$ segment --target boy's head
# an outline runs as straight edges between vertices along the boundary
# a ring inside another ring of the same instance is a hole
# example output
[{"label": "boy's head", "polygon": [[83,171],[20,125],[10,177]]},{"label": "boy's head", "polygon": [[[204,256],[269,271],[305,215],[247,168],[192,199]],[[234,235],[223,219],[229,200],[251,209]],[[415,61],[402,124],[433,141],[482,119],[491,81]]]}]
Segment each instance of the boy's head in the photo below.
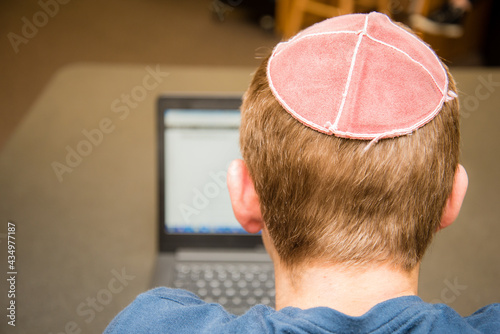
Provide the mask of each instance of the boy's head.
[{"label": "boy's head", "polygon": [[[265,59],[257,71],[243,101],[240,134],[241,151],[258,198],[248,200],[259,202],[263,223],[282,263],[290,268],[310,263],[319,265],[332,264],[360,265],[380,261],[410,270],[419,263],[436,230],[443,224],[443,213],[452,190],[459,157],[458,101],[453,98],[455,87],[449,72],[434,54],[430,57],[421,41],[404,44],[407,37],[416,38],[379,13],[359,14],[327,20],[302,32],[288,43],[278,45],[270,58]],[[387,77],[388,67],[402,71],[397,77]],[[346,30],[353,34],[339,43],[338,39]],[[443,70],[443,79],[432,75]],[[356,21],[364,22],[360,29],[356,28]],[[436,59],[440,69],[432,62],[432,56]],[[334,26],[335,32],[324,32]],[[349,46],[350,36],[356,42]],[[400,58],[403,64],[394,62]]]}]

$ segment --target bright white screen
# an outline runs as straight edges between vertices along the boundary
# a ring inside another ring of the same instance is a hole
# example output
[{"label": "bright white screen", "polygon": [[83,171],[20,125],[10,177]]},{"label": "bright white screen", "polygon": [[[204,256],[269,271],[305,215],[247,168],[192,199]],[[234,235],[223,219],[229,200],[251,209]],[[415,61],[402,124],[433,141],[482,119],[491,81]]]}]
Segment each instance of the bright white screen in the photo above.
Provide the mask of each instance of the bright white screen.
[{"label": "bright white screen", "polygon": [[239,133],[238,129],[240,117],[239,111],[187,110],[176,110],[166,110],[165,117],[165,200],[166,210],[165,215],[167,231],[171,233],[245,233],[234,217],[230,202],[226,181],[227,169],[231,161],[240,157],[238,142],[239,138]]}]

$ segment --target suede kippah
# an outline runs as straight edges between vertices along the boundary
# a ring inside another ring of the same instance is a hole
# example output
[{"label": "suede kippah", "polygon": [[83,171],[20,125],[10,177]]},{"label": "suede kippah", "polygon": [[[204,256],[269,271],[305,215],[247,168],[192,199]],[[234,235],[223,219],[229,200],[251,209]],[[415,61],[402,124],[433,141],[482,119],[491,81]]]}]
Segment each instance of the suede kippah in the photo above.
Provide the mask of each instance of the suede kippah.
[{"label": "suede kippah", "polygon": [[458,96],[448,89],[448,78],[444,67],[436,54],[418,38],[393,22],[385,15],[375,12],[368,14],[353,14],[331,18],[307,28],[289,40],[278,44],[274,49],[268,63],[267,74],[270,87],[277,100],[290,114],[305,125],[320,132],[341,137],[377,141],[382,138],[394,137],[410,133],[433,119],[442,107],[444,102]]}]

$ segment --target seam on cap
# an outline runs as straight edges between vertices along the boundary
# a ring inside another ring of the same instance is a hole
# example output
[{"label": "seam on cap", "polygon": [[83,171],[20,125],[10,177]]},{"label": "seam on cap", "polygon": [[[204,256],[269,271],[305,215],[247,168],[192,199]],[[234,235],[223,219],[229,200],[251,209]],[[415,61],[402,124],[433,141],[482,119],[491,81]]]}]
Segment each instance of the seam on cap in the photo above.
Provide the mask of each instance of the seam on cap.
[{"label": "seam on cap", "polygon": [[[323,21],[320,21],[298,32],[298,33],[287,40],[279,43],[279,44],[292,42],[296,40],[300,40],[300,39],[305,37],[319,34],[330,33],[330,32],[308,34],[305,32],[313,28],[318,25],[322,24]],[[353,13],[351,14],[347,14],[343,16],[363,16],[367,14]],[[352,31],[346,30],[342,32],[354,32]],[[340,32],[342,31],[337,31]]]},{"label": "seam on cap", "polygon": [[382,41],[377,39],[374,37],[367,34],[368,38],[369,38],[373,41],[391,48],[403,54],[407,57],[413,62],[417,64],[424,69],[431,78],[437,89],[443,94],[445,94],[444,89],[440,87],[435,78],[434,77],[424,65],[420,62],[411,57],[411,56],[404,51],[394,46]]},{"label": "seam on cap", "polygon": [[336,130],[346,101],[352,77],[352,75],[355,65],[358,51],[364,35],[366,35],[367,29],[368,20],[369,16],[367,15],[365,18],[364,26],[358,38],[358,40],[354,50],[348,75],[342,96],[342,100],[335,120],[334,124],[329,128],[332,132]]},{"label": "seam on cap", "polygon": [[[433,79],[442,94],[446,95],[446,93],[448,89],[449,82],[448,77],[446,71],[441,63],[440,64],[439,58],[435,52],[425,43],[416,36],[411,33],[405,29],[399,26],[390,20],[390,18],[386,15],[384,15],[386,20],[392,25],[406,34],[412,38],[418,43],[422,44],[429,52],[431,52],[438,61],[438,64],[442,71],[443,75],[445,79],[445,85],[442,90],[437,83],[437,82],[432,74],[424,67],[429,74]],[[408,56],[409,58],[413,60],[409,55]]]},{"label": "seam on cap", "polygon": [[[283,42],[278,43],[275,48],[276,51],[279,47],[279,46],[283,46],[287,44],[293,44],[304,39],[310,38],[318,36],[328,35],[343,34],[357,34],[361,31],[359,30],[345,30],[341,31],[325,32],[319,33],[309,34]],[[284,51],[284,48],[275,53],[274,56],[278,56],[280,53]]]},{"label": "seam on cap", "polygon": [[[266,74],[268,81],[268,83],[274,96],[280,103],[291,115],[302,123],[314,129],[317,129],[318,125],[306,119],[299,114],[285,102],[281,96],[276,89],[273,83],[270,72],[270,67],[275,54],[272,54],[269,60],[267,65]],[[324,132],[328,134],[332,134],[327,132],[325,132],[324,130],[320,132]]]},{"label": "seam on cap", "polygon": [[389,138],[404,135],[411,133],[429,122],[435,117],[442,107],[445,99],[446,94],[441,100],[436,107],[428,116],[416,123],[411,126],[406,128],[402,128],[384,132],[376,133],[354,133],[347,131],[335,130],[334,134],[345,138],[360,139],[366,140],[367,139],[371,139],[377,141],[381,139]]}]

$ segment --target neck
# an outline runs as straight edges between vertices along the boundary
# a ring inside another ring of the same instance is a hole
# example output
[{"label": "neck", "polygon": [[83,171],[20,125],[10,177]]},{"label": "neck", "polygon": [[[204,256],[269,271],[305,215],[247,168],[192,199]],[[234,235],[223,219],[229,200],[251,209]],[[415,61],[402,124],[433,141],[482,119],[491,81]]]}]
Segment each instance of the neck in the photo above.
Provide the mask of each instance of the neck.
[{"label": "neck", "polygon": [[[418,266],[409,272],[394,267],[387,264],[376,264],[359,267],[348,267],[344,265],[316,266],[309,266],[303,269],[290,271],[284,268],[275,262],[276,296],[276,310],[289,306],[305,309],[322,306],[332,308],[338,311],[351,316],[361,316],[377,304],[390,299],[403,296],[416,295],[418,286]],[[295,274],[300,272],[300,278]]]}]

